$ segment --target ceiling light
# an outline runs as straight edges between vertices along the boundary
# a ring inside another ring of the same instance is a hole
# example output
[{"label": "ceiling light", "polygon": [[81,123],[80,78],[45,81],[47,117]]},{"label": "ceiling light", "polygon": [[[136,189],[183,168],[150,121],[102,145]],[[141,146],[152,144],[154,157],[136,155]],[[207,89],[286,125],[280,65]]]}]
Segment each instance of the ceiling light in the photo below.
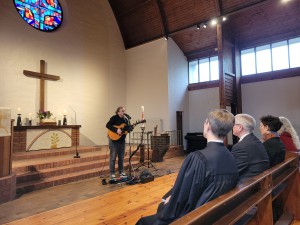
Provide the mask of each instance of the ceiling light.
[{"label": "ceiling light", "polygon": [[222,18],[222,21],[226,21],[227,19],[224,15]]},{"label": "ceiling light", "polygon": [[214,26],[217,24],[217,19],[213,19],[211,22],[211,25]]},{"label": "ceiling light", "polygon": [[197,25],[196,28],[198,31],[200,29],[200,25]]},{"label": "ceiling light", "polygon": [[202,26],[204,29],[207,28],[207,24],[205,22]]}]

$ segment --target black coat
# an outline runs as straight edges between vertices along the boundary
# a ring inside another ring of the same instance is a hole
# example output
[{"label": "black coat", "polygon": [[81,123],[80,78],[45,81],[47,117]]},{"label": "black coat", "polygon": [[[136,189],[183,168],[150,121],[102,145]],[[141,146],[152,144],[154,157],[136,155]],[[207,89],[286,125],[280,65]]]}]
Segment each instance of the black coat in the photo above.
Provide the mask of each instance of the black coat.
[{"label": "black coat", "polygon": [[169,193],[171,196],[170,201],[166,204],[161,203],[158,208],[157,214],[147,217],[141,218],[137,224],[146,224],[159,225],[168,224],[183,216],[207,202],[227,192],[236,186],[238,178],[238,173],[234,158],[227,148],[225,147],[223,143],[212,142],[208,142],[206,149],[196,151],[189,154],[183,163],[173,187],[164,197],[167,198]]},{"label": "black coat", "polygon": [[252,133],[250,133],[244,137],[241,141],[237,143],[233,146],[231,151],[236,161],[237,166],[239,173],[239,179],[242,180],[255,176],[270,168],[269,157],[266,151],[262,142]]},{"label": "black coat", "polygon": [[285,160],[285,148],[279,137],[272,137],[264,142],[263,144],[266,150],[269,157],[270,163],[270,167],[272,167],[276,165]]}]

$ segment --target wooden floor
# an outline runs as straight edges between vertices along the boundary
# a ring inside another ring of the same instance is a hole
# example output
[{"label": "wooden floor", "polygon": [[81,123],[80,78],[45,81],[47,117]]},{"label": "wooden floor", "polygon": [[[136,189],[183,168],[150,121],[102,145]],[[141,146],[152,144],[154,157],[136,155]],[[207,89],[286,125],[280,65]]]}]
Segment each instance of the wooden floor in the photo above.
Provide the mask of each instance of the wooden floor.
[{"label": "wooden floor", "polygon": [[[40,190],[25,194],[14,200],[0,205],[0,224],[3,224],[20,219],[34,215],[48,211],[79,202],[84,200],[103,195],[107,193],[121,189],[129,186],[124,184],[112,185],[102,185],[101,181],[104,177],[98,177],[63,185]],[[178,172],[185,157],[177,157],[164,160],[164,162],[157,163],[153,163],[158,170],[156,171],[152,168],[141,167],[140,171],[146,169],[156,176],[161,176],[170,173]],[[103,224],[100,221],[99,224]]]},{"label": "wooden floor", "polygon": [[143,216],[155,213],[158,205],[161,201],[161,197],[172,187],[177,176],[178,175],[174,173],[156,179],[152,182],[144,184],[139,184],[127,187],[96,197],[82,201],[60,208],[29,217],[14,222],[8,223],[11,225],[19,225],[62,224],[66,225],[83,224],[87,224],[91,225],[96,224],[135,224],[142,214]]},{"label": "wooden floor", "polygon": [[[176,177],[176,172],[162,177],[156,178],[155,181],[149,183],[130,186],[124,184],[118,185],[101,185],[101,178],[95,178],[33,192],[25,195],[13,201],[6,203],[0,205],[0,224],[5,224],[16,225],[20,224],[24,225],[57,224],[82,224],[86,225],[95,224],[135,224],[140,217],[155,213],[157,206],[161,200],[161,196],[167,192],[172,186]],[[178,157],[176,158],[168,159],[161,163],[154,164],[159,171],[178,172],[185,157]],[[294,221],[292,225],[300,225],[300,221]]]}]

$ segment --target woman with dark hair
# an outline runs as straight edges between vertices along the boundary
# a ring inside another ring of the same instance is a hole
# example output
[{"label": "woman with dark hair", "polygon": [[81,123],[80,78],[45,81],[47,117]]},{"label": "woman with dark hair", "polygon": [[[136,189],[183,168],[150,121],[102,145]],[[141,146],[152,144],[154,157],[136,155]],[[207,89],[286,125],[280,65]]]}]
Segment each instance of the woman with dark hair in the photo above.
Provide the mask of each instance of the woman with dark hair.
[{"label": "woman with dark hair", "polygon": [[282,124],[282,123],[279,118],[271,115],[267,115],[260,118],[260,132],[262,136],[263,144],[269,156],[270,163],[270,167],[272,167],[276,165],[285,160],[285,148],[279,137],[277,131],[281,128]]}]

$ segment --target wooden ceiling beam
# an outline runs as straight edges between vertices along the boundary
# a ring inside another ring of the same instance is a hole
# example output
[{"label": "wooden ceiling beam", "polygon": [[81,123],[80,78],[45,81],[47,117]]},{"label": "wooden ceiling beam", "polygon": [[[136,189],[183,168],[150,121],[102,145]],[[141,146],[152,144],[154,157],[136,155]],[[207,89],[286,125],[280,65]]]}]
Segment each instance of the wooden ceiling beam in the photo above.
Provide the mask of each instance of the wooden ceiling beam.
[{"label": "wooden ceiling beam", "polygon": [[168,36],[168,26],[166,16],[164,12],[163,7],[161,1],[162,0],[155,0],[155,5],[157,9],[159,16],[160,16],[161,24],[162,25],[165,37]]},{"label": "wooden ceiling beam", "polygon": [[222,15],[223,15],[223,7],[222,0],[215,0],[215,2],[217,9],[219,12],[219,16]]}]

